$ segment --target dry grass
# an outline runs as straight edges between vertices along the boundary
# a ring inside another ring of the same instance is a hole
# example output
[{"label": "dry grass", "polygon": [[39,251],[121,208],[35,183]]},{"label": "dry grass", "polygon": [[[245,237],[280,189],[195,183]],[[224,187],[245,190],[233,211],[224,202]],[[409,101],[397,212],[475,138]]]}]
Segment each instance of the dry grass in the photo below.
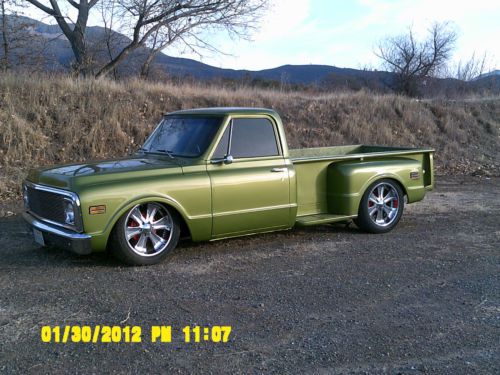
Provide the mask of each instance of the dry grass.
[{"label": "dry grass", "polygon": [[96,159],[124,155],[137,148],[151,131],[163,113],[183,108],[218,106],[249,106],[275,108],[282,116],[291,148],[359,143],[434,147],[437,151],[436,158],[438,171],[448,173],[492,173],[498,175],[500,158],[499,136],[500,116],[500,98],[480,99],[459,102],[435,101],[417,101],[393,95],[373,95],[366,92],[322,95],[317,96],[299,93],[283,93],[250,88],[230,89],[189,84],[183,85],[146,83],[141,81],[116,82],[72,79],[63,77],[34,77],[2,75],[0,81],[0,198],[12,197],[19,193],[19,184],[29,167],[89,159]]}]

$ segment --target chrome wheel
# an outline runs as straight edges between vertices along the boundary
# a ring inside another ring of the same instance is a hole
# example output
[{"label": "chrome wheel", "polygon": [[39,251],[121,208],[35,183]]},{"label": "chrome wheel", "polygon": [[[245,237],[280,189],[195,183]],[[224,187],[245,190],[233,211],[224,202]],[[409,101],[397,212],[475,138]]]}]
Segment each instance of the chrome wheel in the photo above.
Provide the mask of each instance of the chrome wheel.
[{"label": "chrome wheel", "polygon": [[368,207],[368,215],[371,221],[378,226],[383,227],[391,225],[397,217],[398,215],[400,204],[400,198],[398,192],[392,184],[382,182],[382,183],[375,185],[369,194],[367,203]]},{"label": "chrome wheel", "polygon": [[169,244],[172,238],[172,229],[173,221],[169,212],[162,205],[155,203],[144,203],[136,206],[130,210],[124,222],[124,234],[126,242],[132,251],[141,256],[154,256],[163,252]]}]

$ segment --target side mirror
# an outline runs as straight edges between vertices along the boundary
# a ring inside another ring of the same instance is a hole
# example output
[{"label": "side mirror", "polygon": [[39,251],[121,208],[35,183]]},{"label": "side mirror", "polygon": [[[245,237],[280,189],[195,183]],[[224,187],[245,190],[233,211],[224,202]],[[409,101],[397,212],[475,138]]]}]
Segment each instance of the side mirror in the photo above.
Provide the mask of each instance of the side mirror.
[{"label": "side mirror", "polygon": [[229,164],[233,163],[234,159],[232,155],[226,155],[224,158],[214,159],[210,161],[212,165],[213,164]]}]

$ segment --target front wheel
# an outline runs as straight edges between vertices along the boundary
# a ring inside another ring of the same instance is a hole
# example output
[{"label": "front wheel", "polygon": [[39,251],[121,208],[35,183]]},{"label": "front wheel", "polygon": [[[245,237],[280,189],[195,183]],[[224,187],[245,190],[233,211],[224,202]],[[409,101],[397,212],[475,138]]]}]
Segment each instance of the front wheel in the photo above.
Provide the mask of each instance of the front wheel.
[{"label": "front wheel", "polygon": [[149,202],[134,206],[119,219],[114,228],[111,239],[111,250],[116,257],[125,262],[132,265],[151,265],[159,262],[165,258],[176,246],[178,242],[180,233],[179,221],[175,212],[158,203],[153,202]]},{"label": "front wheel", "polygon": [[372,233],[386,233],[393,229],[400,220],[404,207],[404,194],[399,184],[392,180],[384,179],[375,182],[368,187],[363,196],[358,211],[358,216],[355,222],[362,230]]}]

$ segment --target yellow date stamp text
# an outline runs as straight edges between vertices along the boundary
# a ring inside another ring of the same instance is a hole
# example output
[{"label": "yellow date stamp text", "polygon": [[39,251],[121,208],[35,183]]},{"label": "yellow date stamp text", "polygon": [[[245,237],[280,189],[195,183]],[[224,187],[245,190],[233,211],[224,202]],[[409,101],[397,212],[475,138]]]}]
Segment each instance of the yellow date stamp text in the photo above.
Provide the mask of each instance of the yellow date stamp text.
[{"label": "yellow date stamp text", "polygon": [[232,326],[186,326],[179,329],[175,329],[170,325],[155,325],[144,329],[140,326],[97,325],[93,326],[89,325],[66,325],[62,326],[58,325],[52,326],[46,325],[41,327],[40,336],[43,343],[140,343],[145,340],[154,343],[171,343],[174,339],[186,343],[199,343],[203,342],[220,343],[228,343],[232,329]]}]

